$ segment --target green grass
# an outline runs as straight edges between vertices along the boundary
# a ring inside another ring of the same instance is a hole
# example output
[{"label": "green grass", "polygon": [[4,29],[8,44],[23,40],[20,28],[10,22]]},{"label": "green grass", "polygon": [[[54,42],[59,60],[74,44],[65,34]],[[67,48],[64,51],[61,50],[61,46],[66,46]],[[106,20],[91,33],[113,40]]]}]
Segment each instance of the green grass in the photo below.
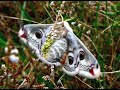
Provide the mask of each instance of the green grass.
[{"label": "green grass", "polygon": [[[56,15],[58,12],[58,10],[63,10],[62,13],[64,20],[68,20],[69,23],[73,29],[75,34],[83,41],[85,45],[88,44],[87,46],[92,53],[95,54],[97,59],[100,64],[102,73],[103,72],[113,72],[119,70],[120,60],[120,14],[120,1],[102,1],[92,2],[93,5],[90,5],[88,1],[66,1],[63,8],[62,9],[61,5],[63,1],[58,1],[60,2],[54,1],[54,6],[50,6],[51,1],[18,1],[13,1],[15,2],[9,1],[1,1],[0,6],[1,4],[0,10],[3,10],[0,14],[1,18],[0,23],[0,66],[3,64],[10,65],[5,67],[8,67],[13,68],[14,64],[9,63],[7,58],[2,58],[9,56],[10,52],[7,53],[7,55],[4,51],[4,47],[9,47],[9,50],[16,47],[19,51],[18,55],[20,59],[22,64],[17,64],[16,67],[18,70],[25,67],[29,62],[29,61],[35,66],[32,71],[32,68],[29,64],[24,71],[29,75],[24,77],[21,73],[17,76],[19,77],[20,81],[23,81],[25,77],[34,77],[36,78],[32,82],[32,78],[28,79],[31,84],[33,82],[29,88],[33,88],[33,85],[40,85],[44,82],[45,86],[40,86],[36,88],[41,88],[48,87],[49,89],[53,89],[57,86],[57,82],[45,81],[45,80],[41,78],[46,75],[50,75],[50,71],[49,67],[45,64],[37,65],[39,64],[32,59],[37,57],[26,49],[29,48],[21,43],[20,42],[17,33],[18,32],[20,28],[20,24],[24,25],[25,24],[37,22],[41,23],[53,23],[55,20]],[[87,86],[87,85],[91,86],[93,88],[103,88],[105,89],[120,88],[119,84],[120,82],[120,73],[118,72],[116,73],[108,74],[108,73],[102,76],[97,79],[92,80],[88,79],[87,78],[85,82],[83,77],[78,77],[87,84],[86,86],[83,82],[82,82],[74,77],[69,77],[71,76],[65,75],[62,79],[63,87],[72,89],[73,88],[77,89],[84,88],[91,88]],[[11,77],[13,76],[9,77],[9,85],[5,83],[7,79],[6,78],[6,77],[1,81],[0,86],[1,89],[6,88],[13,88],[11,87],[15,85],[15,89],[16,88],[22,83],[18,83],[17,79],[15,81],[11,81],[13,77]],[[60,68],[55,68],[56,74],[55,79],[61,76],[62,76],[63,72]],[[91,32],[91,34],[86,34],[87,30]],[[8,13],[2,9],[4,8],[7,9]],[[70,24],[73,22],[77,22],[76,23],[75,25]],[[19,19],[17,19],[12,16],[15,16]],[[80,27],[77,25],[81,24],[81,26]],[[25,50],[22,50],[24,46]],[[20,18],[25,20],[20,20]],[[0,68],[0,70],[5,71]],[[16,82],[16,86],[14,83]],[[10,11],[13,10],[13,12]],[[3,76],[5,75],[0,75]]]}]

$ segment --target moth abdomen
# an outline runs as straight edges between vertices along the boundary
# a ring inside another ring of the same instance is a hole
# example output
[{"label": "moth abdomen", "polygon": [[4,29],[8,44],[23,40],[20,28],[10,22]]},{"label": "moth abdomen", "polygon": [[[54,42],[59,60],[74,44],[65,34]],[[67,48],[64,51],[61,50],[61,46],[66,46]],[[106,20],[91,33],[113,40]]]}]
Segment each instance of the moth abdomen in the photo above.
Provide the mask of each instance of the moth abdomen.
[{"label": "moth abdomen", "polygon": [[[55,41],[52,46],[50,48],[48,52],[48,56],[47,58],[48,62],[50,60],[56,61],[55,60],[57,61],[60,61],[61,57],[66,53],[67,49],[67,41],[64,37],[63,39],[57,40],[56,39],[56,43]],[[56,60],[56,58],[57,58],[57,59]],[[58,60],[58,59],[59,59],[60,60]]]}]

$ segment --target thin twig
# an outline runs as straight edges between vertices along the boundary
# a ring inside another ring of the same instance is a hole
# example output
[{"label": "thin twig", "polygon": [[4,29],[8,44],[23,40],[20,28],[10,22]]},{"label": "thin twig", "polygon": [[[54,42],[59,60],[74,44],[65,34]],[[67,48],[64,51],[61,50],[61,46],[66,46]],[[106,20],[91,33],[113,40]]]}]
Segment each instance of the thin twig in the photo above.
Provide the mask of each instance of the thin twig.
[{"label": "thin twig", "polygon": [[65,74],[65,72],[59,79],[58,81],[62,79]]},{"label": "thin twig", "polygon": [[17,89],[21,89],[19,88],[28,80],[24,79],[22,83],[19,85]]},{"label": "thin twig", "polygon": [[46,11],[51,18],[53,22],[54,20],[47,9],[45,8],[47,7],[43,6]]},{"label": "thin twig", "polygon": [[89,39],[89,40],[92,44],[99,55],[104,59],[104,57],[98,52],[97,48],[93,42],[92,41],[87,35],[83,34],[85,37]]},{"label": "thin twig", "polygon": [[113,82],[110,86],[110,89],[112,87],[115,82],[118,78],[120,74],[118,76],[117,74],[117,78],[115,75],[115,78]]},{"label": "thin twig", "polygon": [[90,88],[95,89],[89,85],[81,80],[81,79],[76,76],[74,77],[76,78],[84,84]]},{"label": "thin twig", "polygon": [[57,15],[54,11],[52,7],[49,5],[49,6],[52,10],[55,15],[57,16]]},{"label": "thin twig", "polygon": [[23,69],[24,72],[30,64],[30,60]]},{"label": "thin twig", "polygon": [[41,22],[40,21],[41,24],[48,20],[48,19],[52,17],[48,17],[48,18],[44,20]]},{"label": "thin twig", "polygon": [[106,72],[100,72],[103,74],[111,74],[116,73],[120,73],[120,70],[116,70],[118,71]]},{"label": "thin twig", "polygon": [[88,24],[81,22],[83,21],[78,21],[79,23],[93,30],[96,30],[89,25],[86,25]]},{"label": "thin twig", "polygon": [[56,88],[57,86],[51,78],[50,79],[50,80],[53,84]]},{"label": "thin twig", "polygon": [[31,20],[20,18],[8,16],[3,15],[5,16],[1,15],[0,16],[3,17],[12,19],[21,20],[27,21],[35,23],[40,23],[32,20]]},{"label": "thin twig", "polygon": [[[27,76],[28,78],[30,76],[34,68],[31,63],[28,63],[27,66],[30,64],[30,68],[31,66],[30,71]],[[24,86],[24,84],[27,80],[26,81],[26,77],[20,85],[19,85],[17,89],[19,89],[23,84]],[[32,85],[30,85],[26,87],[28,87],[28,88]]]},{"label": "thin twig", "polygon": [[[120,23],[116,21],[115,21],[106,15],[105,15],[100,12],[98,12],[100,15],[104,16],[113,22],[120,26]],[[92,9],[91,11],[96,12],[98,11],[96,11]]]},{"label": "thin twig", "polygon": [[59,83],[61,84],[63,88],[65,88],[62,83],[61,80],[65,74],[65,72],[59,79],[57,82],[61,82]]},{"label": "thin twig", "polygon": [[115,59],[114,59],[116,55],[116,51],[120,41],[120,37],[119,37],[117,42],[116,45],[115,49],[112,55],[112,58],[110,63],[110,67],[111,67],[113,62]]},{"label": "thin twig", "polygon": [[110,28],[111,28],[112,24],[110,25],[105,29],[100,33],[102,34],[107,30]]}]

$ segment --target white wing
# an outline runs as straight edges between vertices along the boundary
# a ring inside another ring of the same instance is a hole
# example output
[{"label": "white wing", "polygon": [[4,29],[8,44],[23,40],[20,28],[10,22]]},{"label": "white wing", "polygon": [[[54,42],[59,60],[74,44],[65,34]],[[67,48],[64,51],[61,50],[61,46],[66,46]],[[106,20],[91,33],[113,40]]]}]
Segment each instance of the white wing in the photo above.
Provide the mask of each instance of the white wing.
[{"label": "white wing", "polygon": [[[96,59],[93,55],[82,42],[73,32],[72,28],[69,26],[68,22],[65,21],[63,22],[56,23],[59,25],[64,24],[65,30],[67,30],[67,33],[65,38],[61,38],[61,39],[55,41],[49,49],[49,53],[46,60],[43,55],[42,56],[43,52],[41,52],[41,49],[51,31],[51,27],[52,29],[54,26],[54,24],[30,24],[24,25],[24,26],[19,32],[19,36],[24,43],[25,43],[36,52],[36,54],[40,60],[49,65],[62,66],[63,71],[67,74],[71,76],[77,75],[89,78],[95,78],[99,77],[101,73],[100,72],[100,65],[99,65],[97,60]],[[60,61],[61,59],[67,52],[67,56],[65,58],[65,62],[62,65],[61,63]]]},{"label": "white wing", "polygon": [[[101,73],[100,68],[100,66],[97,60],[93,55],[82,42],[79,38],[78,40],[78,36],[77,38],[76,36],[73,32],[72,29],[67,22],[64,22],[64,26],[68,29],[69,32],[67,38],[69,42],[68,45],[69,46],[68,49],[68,57],[66,59],[65,65],[63,67],[63,71],[69,75],[73,76],[77,74],[80,76],[87,77],[87,78],[91,78],[91,79],[99,77]],[[72,63],[70,63],[71,61],[71,57],[69,60],[70,55],[72,58]]]}]

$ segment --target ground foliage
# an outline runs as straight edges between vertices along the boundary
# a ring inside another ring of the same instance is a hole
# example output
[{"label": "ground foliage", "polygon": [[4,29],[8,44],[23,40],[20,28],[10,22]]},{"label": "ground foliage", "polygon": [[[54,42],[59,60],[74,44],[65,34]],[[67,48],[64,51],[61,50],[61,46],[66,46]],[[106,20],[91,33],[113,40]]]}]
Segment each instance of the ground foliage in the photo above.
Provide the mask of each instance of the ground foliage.
[{"label": "ground foliage", "polygon": [[[81,89],[85,88],[110,89],[114,88],[119,89],[120,87],[120,72],[119,74],[120,64],[120,1],[0,1],[0,87],[1,89],[18,88],[23,88],[52,89],[60,88],[65,89],[63,88],[72,89]],[[19,29],[21,24],[36,23],[54,23],[57,13],[60,12],[65,20],[68,20],[69,23],[73,29],[75,34],[77,35],[95,56],[100,64],[101,68],[102,74],[99,78],[95,79],[87,79],[83,77],[77,76],[72,77],[67,75],[63,76],[60,83],[57,82],[60,77],[64,74],[60,67],[56,68],[55,67],[55,72],[54,77],[50,78],[50,66],[45,65],[41,62],[38,63],[36,60],[36,56],[28,49],[28,47],[21,43],[17,34],[18,34]],[[20,52],[16,53],[13,53],[15,56],[19,58],[19,59],[18,63],[14,63],[9,60],[9,55],[10,57],[12,49],[16,49]],[[28,20],[21,20],[24,22],[20,22],[20,18],[26,19]]]}]

